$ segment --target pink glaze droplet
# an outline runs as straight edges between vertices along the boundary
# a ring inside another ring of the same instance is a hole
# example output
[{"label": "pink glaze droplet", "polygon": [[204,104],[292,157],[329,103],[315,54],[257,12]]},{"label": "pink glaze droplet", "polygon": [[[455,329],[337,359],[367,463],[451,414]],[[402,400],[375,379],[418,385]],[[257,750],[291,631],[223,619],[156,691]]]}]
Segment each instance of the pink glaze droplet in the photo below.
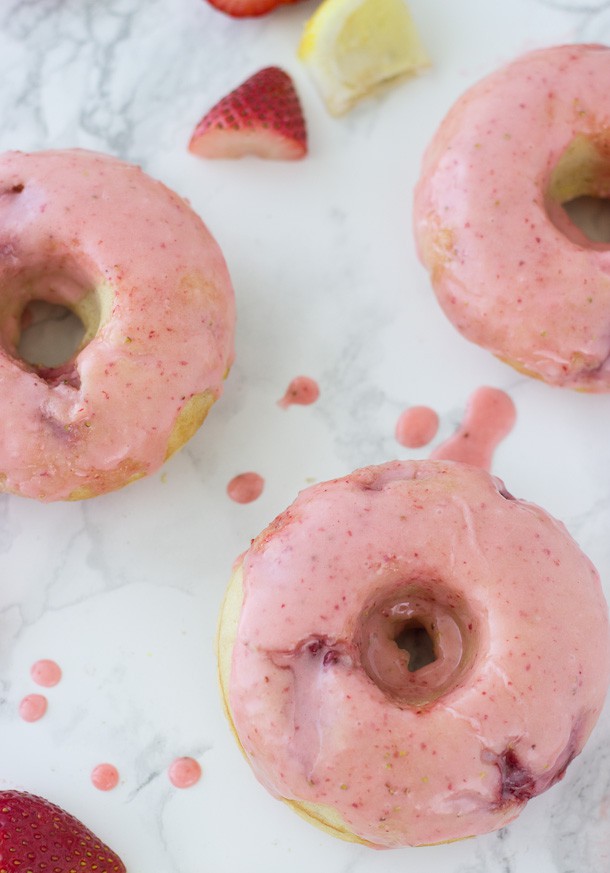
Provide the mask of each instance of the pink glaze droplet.
[{"label": "pink glaze droplet", "polygon": [[19,714],[22,719],[27,722],[34,722],[40,719],[45,715],[48,706],[48,702],[45,696],[38,694],[30,694],[23,698],[19,706]]},{"label": "pink glaze droplet", "polygon": [[419,448],[428,444],[436,435],[439,424],[438,414],[431,408],[424,406],[414,406],[405,410],[398,419],[395,432],[396,440],[403,446],[410,448]]},{"label": "pink glaze droplet", "polygon": [[114,765],[107,763],[103,763],[96,766],[91,773],[91,781],[96,788],[102,791],[108,791],[113,789],[117,786],[119,779],[119,773],[117,769]]},{"label": "pink glaze droplet", "polygon": [[460,461],[490,471],[492,463],[494,450],[503,438],[511,431],[516,419],[516,411],[512,399],[502,390],[488,387],[481,387],[469,399],[463,422],[453,436],[435,449],[430,458]]},{"label": "pink glaze droplet", "polygon": [[315,402],[319,396],[319,387],[316,381],[309,377],[303,376],[299,376],[292,380],[289,385],[283,398],[277,404],[283,408],[287,408],[293,404],[300,405],[309,405]]},{"label": "pink glaze droplet", "polygon": [[62,671],[58,664],[52,660],[43,659],[34,663],[30,671],[33,681],[37,684],[44,687],[52,687],[58,684],[62,677]]},{"label": "pink glaze droplet", "polygon": [[201,777],[202,773],[201,767],[197,761],[189,757],[181,757],[174,760],[169,768],[169,778],[173,785],[178,788],[187,788],[197,783]]},{"label": "pink glaze droplet", "polygon": [[230,498],[238,503],[244,504],[249,503],[255,500],[261,495],[264,485],[264,479],[259,474],[252,472],[246,472],[235,477],[227,484],[227,493]]}]

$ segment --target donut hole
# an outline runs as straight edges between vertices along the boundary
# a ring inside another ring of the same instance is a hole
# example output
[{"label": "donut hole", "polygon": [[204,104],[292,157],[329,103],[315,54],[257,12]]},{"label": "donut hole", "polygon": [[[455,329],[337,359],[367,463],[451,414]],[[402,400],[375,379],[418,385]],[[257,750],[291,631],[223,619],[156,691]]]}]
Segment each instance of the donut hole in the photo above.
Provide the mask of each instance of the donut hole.
[{"label": "donut hole", "polygon": [[434,662],[437,658],[433,639],[424,625],[416,620],[409,622],[400,629],[394,640],[398,648],[408,653],[409,657],[407,667],[409,672],[415,672]]},{"label": "donut hole", "polygon": [[78,355],[99,332],[110,316],[114,297],[112,289],[103,282],[92,280],[93,273],[86,261],[80,262],[70,254],[47,252],[42,255],[20,250],[14,246],[11,269],[7,269],[3,287],[4,293],[0,315],[0,343],[6,352],[25,369],[33,372],[52,387],[61,384],[77,388],[81,385],[78,370]]},{"label": "donut hole", "polygon": [[414,582],[377,595],[365,607],[358,622],[354,642],[359,654],[361,665],[371,681],[386,695],[401,706],[424,706],[451,692],[465,677],[472,666],[479,647],[480,633],[478,623],[464,598],[440,582],[425,584]]},{"label": "donut hole", "polygon": [[605,249],[610,247],[610,133],[604,131],[594,136],[579,135],[574,139],[560,157],[551,173],[547,193],[547,211],[553,223],[569,240],[579,245]]},{"label": "donut hole", "polygon": [[61,304],[56,304],[41,300],[33,300],[26,305],[21,315],[21,333],[17,347],[18,354],[21,359],[35,368],[43,370],[60,367],[73,359],[83,341],[86,331],[85,326],[77,314],[71,309]]},{"label": "donut hole", "polygon": [[561,205],[572,224],[585,235],[589,241],[596,243],[610,244],[610,198],[598,198],[590,196],[581,196]]}]

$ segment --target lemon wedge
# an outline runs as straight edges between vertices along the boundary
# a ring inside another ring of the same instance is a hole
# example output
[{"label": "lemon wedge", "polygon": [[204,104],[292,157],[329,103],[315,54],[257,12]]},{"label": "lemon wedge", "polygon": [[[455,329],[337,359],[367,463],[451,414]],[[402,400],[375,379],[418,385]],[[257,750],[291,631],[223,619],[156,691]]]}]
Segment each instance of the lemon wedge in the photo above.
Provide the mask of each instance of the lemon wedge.
[{"label": "lemon wedge", "polygon": [[307,66],[331,114],[340,115],[349,110],[357,101],[373,92],[381,86],[394,83],[428,65],[429,59],[417,32],[410,12],[403,0],[324,0],[307,23],[299,48],[299,57]]}]

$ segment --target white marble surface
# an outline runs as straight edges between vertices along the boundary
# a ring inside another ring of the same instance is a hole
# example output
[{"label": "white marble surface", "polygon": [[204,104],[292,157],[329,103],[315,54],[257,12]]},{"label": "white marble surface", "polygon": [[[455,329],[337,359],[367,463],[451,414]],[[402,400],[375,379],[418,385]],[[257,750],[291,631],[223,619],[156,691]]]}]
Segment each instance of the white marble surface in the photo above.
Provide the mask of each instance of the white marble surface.
[{"label": "white marble surface", "polygon": [[[494,470],[514,493],[540,503],[563,520],[599,568],[610,593],[610,398],[569,393],[529,381],[463,340],[443,318],[415,256],[410,227],[410,200],[423,148],[451,102],[469,83],[525,49],[570,40],[610,40],[610,3],[571,0],[410,0],[434,65],[429,74],[363,104],[342,121],[329,118],[294,53],[304,22],[316,5],[309,1],[256,21],[232,21],[198,0],[4,0],[0,8],[0,148],[90,147],[131,159],[190,199],[223,246],[234,281],[239,306],[238,357],[223,397],[198,435],[158,474],[111,495],[80,504],[45,505],[0,495],[0,787],[19,787],[51,797],[84,819],[122,855],[130,873],[284,873],[373,873],[411,870],[426,873],[605,873],[610,870],[610,713],[607,709],[589,744],[561,784],[531,803],[516,824],[494,835],[438,848],[377,852],[343,843],[313,829],[259,788],[229,735],[217,694],[213,642],[217,612],[232,561],[258,531],[310,481],[344,474],[355,467],[409,454],[394,441],[395,418],[409,403],[429,403],[442,415],[438,441],[453,432],[471,392],[484,383],[507,389],[518,407],[518,424],[497,452]],[[291,72],[301,94],[310,129],[310,156],[301,164],[206,163],[188,155],[185,146],[193,126],[210,104],[258,68],[275,62]],[[30,665],[39,657],[55,658],[65,671],[62,683],[47,692],[50,710],[40,722],[26,725],[17,715],[19,700],[36,689],[29,676]],[[319,380],[322,395],[315,406],[282,410],[275,404],[291,378],[302,372]],[[251,468],[266,477],[262,498],[247,506],[233,504],[224,491],[231,476]],[[198,758],[205,774],[197,786],[183,792],[170,787],[166,768],[177,754]],[[122,775],[118,788],[106,795],[92,788],[88,773],[100,760],[115,763]]]}]

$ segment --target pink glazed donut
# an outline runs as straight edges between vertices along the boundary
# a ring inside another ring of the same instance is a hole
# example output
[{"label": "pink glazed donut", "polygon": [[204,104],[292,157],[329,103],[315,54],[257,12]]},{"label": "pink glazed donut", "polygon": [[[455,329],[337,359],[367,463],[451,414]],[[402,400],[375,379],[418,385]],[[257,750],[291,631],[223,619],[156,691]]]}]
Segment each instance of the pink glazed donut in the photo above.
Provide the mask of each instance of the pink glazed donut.
[{"label": "pink glazed donut", "polygon": [[610,244],[592,242],[570,219],[561,205],[582,196],[610,198],[610,48],[598,45],[569,45],[532,52],[485,78],[464,94],[449,112],[427,150],[415,194],[414,227],[420,258],[430,273],[435,292],[447,316],[464,336],[489,350],[523,372],[553,384],[594,392],[610,391]]},{"label": "pink glazed donut", "polygon": [[[257,777],[273,794],[289,802],[302,815],[336,835],[378,847],[431,844],[492,831],[515,819],[528,800],[556,783],[583,746],[600,714],[610,675],[610,645],[607,609],[596,571],[563,527],[537,506],[513,498],[484,470],[449,461],[391,462],[309,488],[257,538],[237,564],[222,612],[218,643],[221,688],[232,727]],[[423,633],[433,645],[433,659],[423,667],[404,640]]]},{"label": "pink glazed donut", "polygon": [[[132,165],[105,155],[79,150],[28,153],[10,152],[0,156],[0,393],[2,400],[2,437],[0,441],[0,490],[48,501],[89,497],[115,489],[156,469],[195,432],[220,392],[233,356],[234,308],[233,291],[222,253],[202,222],[182,198]],[[74,358],[58,368],[36,367],[21,360],[17,352],[23,315],[29,303],[40,300],[62,305],[78,314],[85,328],[85,338]]]}]

